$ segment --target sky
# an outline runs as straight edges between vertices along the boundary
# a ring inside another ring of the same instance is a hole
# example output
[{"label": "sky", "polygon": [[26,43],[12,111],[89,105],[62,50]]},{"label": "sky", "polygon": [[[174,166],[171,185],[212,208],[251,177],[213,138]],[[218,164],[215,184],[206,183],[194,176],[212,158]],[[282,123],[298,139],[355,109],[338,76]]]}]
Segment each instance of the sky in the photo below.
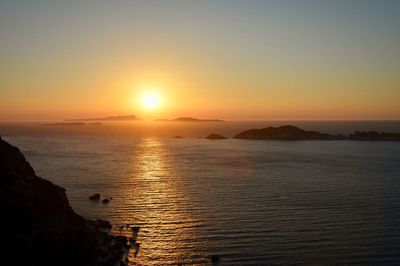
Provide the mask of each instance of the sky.
[{"label": "sky", "polygon": [[[99,0],[67,1],[16,1],[0,0],[0,121],[21,120],[47,120],[133,114],[145,119],[185,116],[230,119],[319,119],[400,119],[400,0],[336,0],[273,0],[269,1],[245,0],[159,1],[147,0],[103,1]],[[149,92],[158,95],[159,107],[147,109],[141,101],[142,95]]]}]

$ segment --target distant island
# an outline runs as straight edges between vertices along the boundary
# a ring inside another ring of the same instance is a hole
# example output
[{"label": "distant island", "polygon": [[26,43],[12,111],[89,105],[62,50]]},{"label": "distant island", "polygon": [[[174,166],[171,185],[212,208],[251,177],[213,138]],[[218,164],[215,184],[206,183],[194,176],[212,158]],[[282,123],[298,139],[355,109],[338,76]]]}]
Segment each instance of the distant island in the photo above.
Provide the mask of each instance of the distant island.
[{"label": "distant island", "polygon": [[307,131],[291,125],[284,125],[286,126],[274,127],[269,127],[258,129],[254,129],[246,130],[234,136],[233,138],[238,139],[268,140],[344,140],[377,141],[400,141],[400,133],[389,133],[383,132],[381,133],[374,131],[365,132],[357,131],[354,133],[347,136],[343,135],[331,135],[326,133],[322,133],[317,131]]},{"label": "distant island", "polygon": [[357,131],[347,137],[349,138],[347,139],[354,140],[360,140],[379,141],[400,141],[400,133],[391,133],[383,132],[369,131],[367,132]]},{"label": "distant island", "polygon": [[277,140],[330,140],[345,139],[346,137],[342,135],[330,135],[325,133],[321,133],[317,131],[307,131],[291,125],[284,125],[286,126],[274,127],[269,127],[258,129],[252,129],[244,131],[234,136],[234,138],[239,139],[254,139]]},{"label": "distant island", "polygon": [[49,126],[82,126],[86,125],[86,123],[80,122],[59,122],[55,123],[47,123],[42,125]]},{"label": "distant island", "polygon": [[206,137],[206,139],[215,140],[220,140],[227,139],[226,137],[215,133],[212,133]]},{"label": "distant island", "polygon": [[58,122],[54,123],[46,123],[42,125],[47,126],[83,126],[87,125],[98,126],[103,124],[100,122],[85,123],[83,122]]},{"label": "distant island", "polygon": [[159,122],[224,122],[224,120],[216,119],[201,119],[189,117],[177,117],[179,118],[171,119],[172,120],[164,119],[156,119],[152,121]]},{"label": "distant island", "polygon": [[134,115],[128,115],[126,116],[113,116],[96,118],[92,118],[74,119],[66,119],[63,121],[135,121],[142,120]]}]

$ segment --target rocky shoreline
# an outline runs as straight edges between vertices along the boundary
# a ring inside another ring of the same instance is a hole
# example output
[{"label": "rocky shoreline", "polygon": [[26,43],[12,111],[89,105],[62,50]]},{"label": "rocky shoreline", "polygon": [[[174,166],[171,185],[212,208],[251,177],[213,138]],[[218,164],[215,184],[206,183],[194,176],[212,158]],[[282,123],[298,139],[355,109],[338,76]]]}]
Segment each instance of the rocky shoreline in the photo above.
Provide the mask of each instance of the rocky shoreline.
[{"label": "rocky shoreline", "polygon": [[20,150],[0,138],[0,207],[2,211],[2,217],[0,221],[0,236],[2,240],[0,246],[0,265],[71,265],[104,266],[124,265],[124,256],[129,249],[128,240],[125,236],[112,236],[106,232],[111,226],[107,221],[99,220],[95,221],[86,219],[74,212],[69,203],[65,193],[65,189],[54,184],[49,181],[37,176],[31,166],[25,159]]}]

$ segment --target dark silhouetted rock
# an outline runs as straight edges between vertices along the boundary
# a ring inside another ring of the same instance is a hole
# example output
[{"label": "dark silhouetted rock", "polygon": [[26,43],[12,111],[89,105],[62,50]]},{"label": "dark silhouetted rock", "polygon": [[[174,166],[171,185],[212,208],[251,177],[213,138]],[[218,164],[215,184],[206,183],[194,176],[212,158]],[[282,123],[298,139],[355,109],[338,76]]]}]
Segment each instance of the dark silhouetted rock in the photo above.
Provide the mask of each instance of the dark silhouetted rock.
[{"label": "dark silhouetted rock", "polygon": [[103,204],[107,204],[111,201],[108,199],[103,199],[102,202]]},{"label": "dark silhouetted rock", "polygon": [[112,227],[111,223],[105,220],[99,219],[97,219],[96,222],[96,228],[103,229],[112,229]]},{"label": "dark silhouetted rock", "polygon": [[177,139],[183,138],[183,136],[177,135],[178,136],[174,136],[174,138],[179,138]]},{"label": "dark silhouetted rock", "polygon": [[367,132],[357,131],[352,134],[350,134],[348,138],[351,140],[355,140],[374,141],[400,141],[400,133],[391,133],[371,131]]},{"label": "dark silhouetted rock", "polygon": [[336,136],[318,132],[319,131],[307,131],[291,125],[285,125],[287,126],[274,127],[270,127],[258,129],[253,129],[244,131],[233,137],[239,139],[249,139],[272,140],[334,140],[345,139],[347,138],[341,135],[336,135]]},{"label": "dark silhouetted rock", "polygon": [[212,265],[217,265],[221,262],[221,258],[220,257],[216,255],[212,255],[211,258]]},{"label": "dark silhouetted rock", "polygon": [[139,232],[140,231],[140,227],[138,226],[134,226],[132,227],[131,228],[132,232]]},{"label": "dark silhouetted rock", "polygon": [[96,193],[88,197],[90,200],[95,201],[99,201],[100,199],[100,194],[98,193]]},{"label": "dark silhouetted rock", "polygon": [[45,265],[59,265],[63,266],[76,265],[94,266],[103,265],[112,265],[120,260],[122,256],[118,256],[124,249],[115,250],[111,248],[115,245],[113,237],[100,231],[94,221],[87,220],[75,213],[70,206],[65,193],[65,189],[37,176],[18,148],[11,145],[0,138],[0,208],[1,212],[0,227],[0,265]]},{"label": "dark silhouetted rock", "polygon": [[227,139],[227,138],[221,135],[220,135],[213,133],[209,135],[205,138],[207,139],[214,140],[218,140]]}]

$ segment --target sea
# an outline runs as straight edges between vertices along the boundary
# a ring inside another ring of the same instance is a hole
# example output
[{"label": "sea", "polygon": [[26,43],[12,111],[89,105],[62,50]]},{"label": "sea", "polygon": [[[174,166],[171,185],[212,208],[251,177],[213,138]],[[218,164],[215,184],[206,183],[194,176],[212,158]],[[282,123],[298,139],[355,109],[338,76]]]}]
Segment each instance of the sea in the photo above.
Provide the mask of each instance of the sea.
[{"label": "sea", "polygon": [[[231,137],[245,129],[291,124],[306,129],[335,134],[347,134],[357,130],[374,130],[400,133],[400,121],[232,121],[227,122],[188,122],[184,123],[160,122],[103,123],[99,125],[69,126],[47,126],[42,123],[0,123],[0,136],[20,149],[39,176],[65,188],[70,203],[76,212],[87,218],[109,220],[113,225],[112,233],[129,236],[131,232],[121,226],[128,224],[141,227],[136,241],[141,244],[138,252],[129,253],[129,265],[211,265],[211,255],[221,259],[216,265],[400,265],[400,142],[340,141],[273,141],[229,139],[223,140],[210,140],[203,138],[212,132]],[[90,201],[87,196],[100,192],[102,198],[112,198],[109,204]]]}]

